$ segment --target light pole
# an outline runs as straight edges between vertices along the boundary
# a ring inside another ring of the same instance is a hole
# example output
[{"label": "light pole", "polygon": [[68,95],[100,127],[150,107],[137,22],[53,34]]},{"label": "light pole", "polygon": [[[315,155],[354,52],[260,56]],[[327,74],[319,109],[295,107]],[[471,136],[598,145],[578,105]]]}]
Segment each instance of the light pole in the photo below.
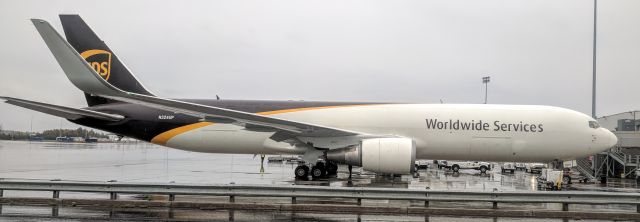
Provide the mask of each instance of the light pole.
[{"label": "light pole", "polygon": [[490,83],[490,76],[485,76],[487,77],[482,77],[482,83],[485,84],[485,97],[484,104],[487,104],[488,87],[488,85],[489,81]]},{"label": "light pole", "polygon": [[593,13],[593,41],[592,70],[592,116],[595,120],[596,116],[596,68],[597,56],[596,58],[597,48],[596,49],[597,39],[597,0],[594,0]]}]

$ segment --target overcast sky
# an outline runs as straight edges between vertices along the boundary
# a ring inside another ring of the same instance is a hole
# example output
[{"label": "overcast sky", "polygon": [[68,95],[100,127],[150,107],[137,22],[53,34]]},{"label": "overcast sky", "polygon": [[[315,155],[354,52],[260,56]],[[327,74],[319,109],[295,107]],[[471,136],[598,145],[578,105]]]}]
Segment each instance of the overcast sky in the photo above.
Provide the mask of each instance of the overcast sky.
[{"label": "overcast sky", "polygon": [[[175,98],[215,98],[216,93],[224,99],[245,99],[402,102],[415,103],[482,103],[485,92],[480,77],[490,74],[489,103],[550,105],[569,108],[591,115],[592,42],[593,2],[589,0],[444,0],[356,1],[334,0],[311,1],[289,0],[221,1],[18,1],[0,0],[0,95],[10,96],[74,107],[87,106],[82,93],[70,83],[29,20],[34,17],[48,20],[61,32],[61,27],[57,14],[64,13],[79,14],[148,88],[159,96]],[[640,0],[599,0],[598,33],[598,116],[638,109],[640,102],[637,86],[640,81]],[[4,129],[29,130],[33,118],[33,130],[77,126],[61,119],[2,103],[0,107],[0,122]]]}]

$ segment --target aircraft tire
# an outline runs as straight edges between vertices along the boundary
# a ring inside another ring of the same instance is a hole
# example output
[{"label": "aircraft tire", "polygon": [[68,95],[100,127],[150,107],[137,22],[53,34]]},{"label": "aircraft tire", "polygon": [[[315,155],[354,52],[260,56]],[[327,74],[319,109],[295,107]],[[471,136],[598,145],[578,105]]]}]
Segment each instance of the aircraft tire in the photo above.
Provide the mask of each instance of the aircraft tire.
[{"label": "aircraft tire", "polygon": [[309,171],[309,167],[305,165],[301,165],[297,167],[296,167],[294,171],[295,177],[299,179],[308,179]]},{"label": "aircraft tire", "polygon": [[479,169],[482,174],[485,174],[487,171],[487,167],[483,166],[482,167],[481,165]]},{"label": "aircraft tire", "polygon": [[310,172],[313,179],[317,179],[322,178],[326,175],[326,172],[323,165],[316,165],[311,168],[311,172]]},{"label": "aircraft tire", "polygon": [[566,184],[571,184],[571,177],[567,176],[565,176],[564,175],[563,180]]},{"label": "aircraft tire", "polygon": [[460,167],[457,165],[453,165],[451,168],[453,171],[457,173],[458,172],[459,172]]}]

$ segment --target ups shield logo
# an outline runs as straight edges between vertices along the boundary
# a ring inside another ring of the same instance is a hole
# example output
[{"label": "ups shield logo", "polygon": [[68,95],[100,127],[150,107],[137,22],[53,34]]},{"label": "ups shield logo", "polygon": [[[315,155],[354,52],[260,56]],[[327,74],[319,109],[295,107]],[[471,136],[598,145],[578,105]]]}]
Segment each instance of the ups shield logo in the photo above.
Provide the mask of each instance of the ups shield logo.
[{"label": "ups shield logo", "polygon": [[85,51],[80,54],[89,64],[100,76],[106,80],[108,80],[110,76],[111,64],[111,58],[112,56],[110,52],[103,50],[94,49]]}]

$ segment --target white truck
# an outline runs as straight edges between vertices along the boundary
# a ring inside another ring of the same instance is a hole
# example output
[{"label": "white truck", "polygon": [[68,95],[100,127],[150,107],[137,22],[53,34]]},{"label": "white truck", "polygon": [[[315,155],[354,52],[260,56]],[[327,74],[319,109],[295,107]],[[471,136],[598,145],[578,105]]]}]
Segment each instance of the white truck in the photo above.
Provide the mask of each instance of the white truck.
[{"label": "white truck", "polygon": [[478,170],[483,174],[492,169],[488,162],[470,161],[448,161],[447,164],[447,168],[449,168],[455,172],[457,173],[461,169],[473,169]]},{"label": "white truck", "polygon": [[546,165],[542,163],[529,163],[527,164],[526,165],[525,172],[532,173],[541,173],[543,168],[544,170],[546,167]]},{"label": "white truck", "polygon": [[512,162],[503,162],[501,166],[501,172],[504,173],[508,172],[512,174],[514,174],[516,169],[516,164]]},{"label": "white truck", "polygon": [[517,171],[518,170],[524,171],[526,168],[526,163],[514,163],[517,165],[515,166]]},{"label": "white truck", "polygon": [[413,163],[415,164],[415,168],[418,169],[428,169],[430,165],[430,161],[426,160],[417,160]]},{"label": "white truck", "polygon": [[446,160],[435,160],[434,163],[436,164],[438,169],[447,168],[448,168],[447,162],[449,161]]}]

